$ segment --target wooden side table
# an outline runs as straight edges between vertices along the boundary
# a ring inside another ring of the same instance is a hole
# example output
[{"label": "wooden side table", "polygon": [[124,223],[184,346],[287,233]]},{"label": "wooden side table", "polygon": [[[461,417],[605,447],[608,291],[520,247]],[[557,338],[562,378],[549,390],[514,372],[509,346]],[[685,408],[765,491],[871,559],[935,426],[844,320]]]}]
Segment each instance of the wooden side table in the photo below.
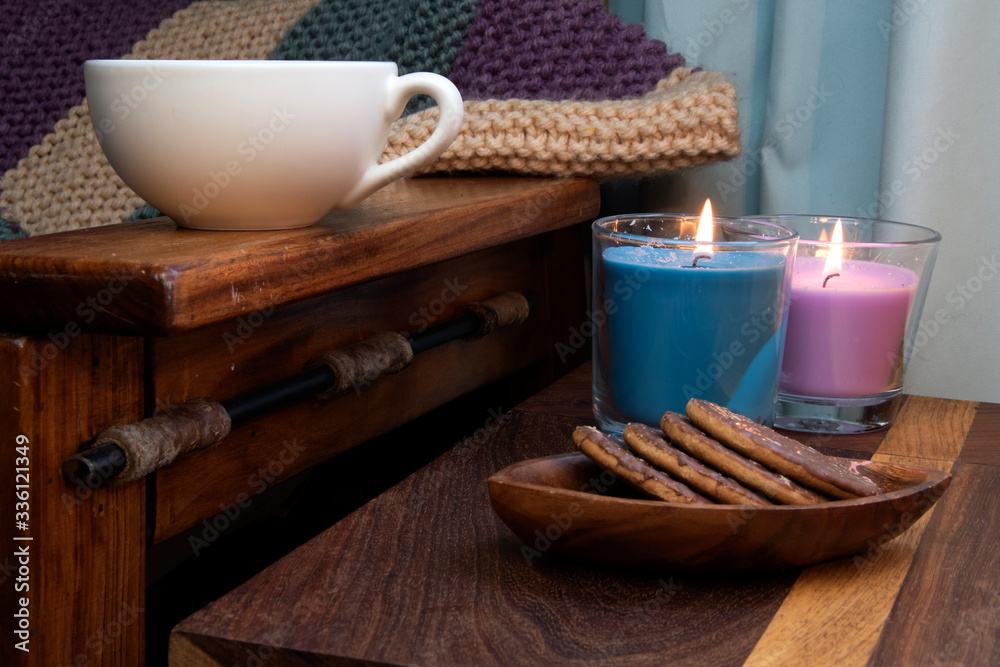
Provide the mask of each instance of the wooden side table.
[{"label": "wooden side table", "polygon": [[914,396],[906,397],[897,420],[889,429],[860,435],[799,437],[824,451],[858,458],[909,463],[953,472],[952,485],[931,511],[890,542],[879,539],[864,553],[797,570],[725,574],[627,571],[578,564],[555,558],[536,543],[528,551],[491,510],[486,479],[499,469],[524,459],[575,450],[570,437],[575,425],[592,424],[590,365],[586,364],[514,409],[490,431],[465,441],[239,587],[178,624],[171,636],[171,667],[231,666],[254,658],[268,665],[708,665],[1000,665],[1000,511],[995,497],[1000,478],[1000,405]]},{"label": "wooden side table", "polygon": [[[137,665],[143,662],[147,550],[223,512],[244,506],[266,488],[476,388],[519,371],[542,385],[572,366],[587,350],[557,348],[586,317],[584,223],[597,215],[600,191],[593,181],[513,178],[424,178],[393,183],[351,211],[332,213],[314,227],[280,232],[205,232],[179,229],[166,218],[0,243],[0,402],[0,449],[5,472],[0,480],[1,611],[25,640],[6,632],[0,647],[0,665]],[[219,446],[186,457],[138,482],[98,489],[67,485],[60,470],[65,459],[111,424],[135,421],[195,396],[221,400],[297,372],[317,353],[358,341],[378,331],[411,332],[453,315],[456,307],[509,290],[538,292],[543,305],[524,322],[477,341],[454,341],[420,354],[404,371],[336,400],[305,400],[236,428]]]}]

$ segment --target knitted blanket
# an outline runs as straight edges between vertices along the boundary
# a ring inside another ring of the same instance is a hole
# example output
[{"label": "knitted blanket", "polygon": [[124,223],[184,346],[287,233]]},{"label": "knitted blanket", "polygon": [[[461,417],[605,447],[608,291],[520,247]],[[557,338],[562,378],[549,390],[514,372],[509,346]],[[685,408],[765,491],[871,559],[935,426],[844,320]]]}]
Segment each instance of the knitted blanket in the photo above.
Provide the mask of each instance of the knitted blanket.
[{"label": "knitted blanket", "polygon": [[[0,0],[0,9],[10,26],[0,49],[0,238],[103,225],[155,214],[112,170],[96,141],[84,95],[82,62],[94,58],[352,60],[393,60],[402,74],[425,70],[448,76],[464,96],[466,117],[457,140],[426,172],[498,172],[553,176],[588,175],[604,179],[646,175],[731,157],[740,151],[735,92],[722,74],[685,68],[683,58],[645,36],[640,26],[626,26],[595,0],[276,0],[163,0],[154,4],[123,0],[78,0],[73,3]],[[394,123],[382,161],[402,155],[423,142],[433,129],[438,109],[425,97],[412,99],[403,117]]]}]

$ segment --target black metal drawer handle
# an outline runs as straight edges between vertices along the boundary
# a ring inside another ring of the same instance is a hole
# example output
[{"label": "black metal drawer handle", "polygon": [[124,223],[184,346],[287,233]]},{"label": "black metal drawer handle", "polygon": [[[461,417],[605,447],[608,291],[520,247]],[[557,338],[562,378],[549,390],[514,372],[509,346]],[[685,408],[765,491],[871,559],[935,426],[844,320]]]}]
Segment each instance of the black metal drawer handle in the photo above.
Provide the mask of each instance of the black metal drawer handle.
[{"label": "black metal drawer handle", "polygon": [[522,322],[539,303],[538,295],[507,291],[487,300],[459,307],[454,317],[411,334],[378,333],[365,340],[318,355],[302,372],[219,402],[206,398],[190,399],[135,423],[112,426],[63,463],[63,471],[67,481],[94,489],[109,484],[123,484],[139,479],[189,453],[210,447],[222,441],[235,425],[298,400],[317,395],[327,398],[364,387],[387,375],[400,371],[411,362],[413,355],[455,339],[475,340],[500,328]]}]

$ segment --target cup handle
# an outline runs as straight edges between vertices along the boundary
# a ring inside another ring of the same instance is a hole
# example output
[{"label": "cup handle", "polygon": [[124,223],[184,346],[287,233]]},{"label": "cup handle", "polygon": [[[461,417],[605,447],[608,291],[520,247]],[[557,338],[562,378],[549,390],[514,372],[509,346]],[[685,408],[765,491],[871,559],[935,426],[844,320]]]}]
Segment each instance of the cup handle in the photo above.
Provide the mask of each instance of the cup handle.
[{"label": "cup handle", "polygon": [[448,148],[458,135],[463,119],[463,101],[460,93],[453,83],[444,76],[427,72],[417,72],[389,79],[384,113],[387,126],[399,117],[409,99],[414,95],[423,93],[429,95],[437,101],[440,111],[438,122],[429,139],[419,146],[406,154],[387,162],[370,166],[359,183],[342,204],[342,208],[351,208],[379,189],[416,171],[436,159]]}]

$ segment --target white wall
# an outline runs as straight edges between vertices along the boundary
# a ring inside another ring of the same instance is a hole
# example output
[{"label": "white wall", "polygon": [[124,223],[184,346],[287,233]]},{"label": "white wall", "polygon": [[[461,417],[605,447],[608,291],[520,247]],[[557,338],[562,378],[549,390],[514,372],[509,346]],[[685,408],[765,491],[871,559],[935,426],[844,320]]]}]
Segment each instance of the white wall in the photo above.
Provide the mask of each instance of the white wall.
[{"label": "white wall", "polygon": [[880,185],[879,217],[921,224],[938,230],[944,237],[904,385],[908,393],[1000,403],[1000,164],[1000,4],[992,0],[956,0],[949,2],[895,2]]},{"label": "white wall", "polygon": [[[719,215],[799,213],[881,218],[927,226],[941,233],[943,240],[903,385],[907,393],[1000,403],[1000,183],[1000,3],[995,0],[675,0],[631,0],[642,5],[646,33],[685,55],[691,64],[727,73],[737,88],[744,153],[732,161],[682,171],[643,183],[642,209],[697,213],[707,195]],[[793,132],[783,132],[778,124],[787,111],[809,109]],[[808,94],[825,90],[822,104],[811,104]]]}]

